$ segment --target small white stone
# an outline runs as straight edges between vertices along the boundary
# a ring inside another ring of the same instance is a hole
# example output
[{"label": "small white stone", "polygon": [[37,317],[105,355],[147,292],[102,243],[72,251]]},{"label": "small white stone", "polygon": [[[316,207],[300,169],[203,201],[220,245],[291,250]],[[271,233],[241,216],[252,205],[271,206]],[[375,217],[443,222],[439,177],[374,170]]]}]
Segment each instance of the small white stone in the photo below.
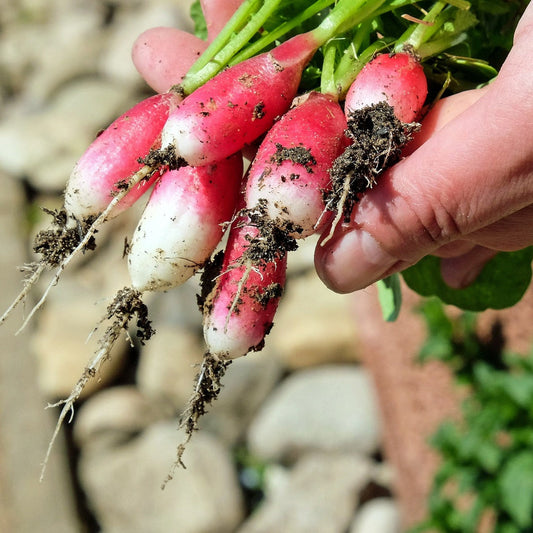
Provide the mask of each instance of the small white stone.
[{"label": "small white stone", "polygon": [[401,533],[401,526],[400,514],[397,503],[390,498],[377,498],[367,502],[359,509],[350,529],[350,533]]}]

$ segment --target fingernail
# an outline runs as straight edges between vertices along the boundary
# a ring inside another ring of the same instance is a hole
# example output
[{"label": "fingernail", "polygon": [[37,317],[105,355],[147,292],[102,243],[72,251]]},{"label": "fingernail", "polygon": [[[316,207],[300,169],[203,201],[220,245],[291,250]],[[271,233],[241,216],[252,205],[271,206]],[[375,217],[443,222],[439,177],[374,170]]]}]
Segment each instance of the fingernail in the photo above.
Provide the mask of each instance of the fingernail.
[{"label": "fingernail", "polygon": [[319,275],[326,285],[334,291],[343,293],[355,291],[366,287],[378,279],[396,263],[397,259],[387,253],[371,235],[365,231],[355,230],[346,233],[336,240],[328,243],[321,250],[317,250],[317,258],[316,265]]}]

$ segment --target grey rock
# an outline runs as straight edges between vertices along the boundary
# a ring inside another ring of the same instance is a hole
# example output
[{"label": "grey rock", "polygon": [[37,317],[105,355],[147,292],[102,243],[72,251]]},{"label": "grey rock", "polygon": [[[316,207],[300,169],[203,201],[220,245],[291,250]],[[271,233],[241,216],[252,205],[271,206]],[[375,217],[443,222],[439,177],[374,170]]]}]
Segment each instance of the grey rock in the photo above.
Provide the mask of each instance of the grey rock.
[{"label": "grey rock", "polygon": [[248,444],[253,453],[264,459],[277,461],[297,457],[308,450],[327,450],[331,451],[350,450],[366,453],[373,453],[380,445],[380,419],[373,386],[365,370],[360,367],[345,365],[332,365],[301,371],[290,376],[273,392],[264,404],[252,423],[248,432]]},{"label": "grey rock", "polygon": [[122,442],[143,431],[151,424],[163,418],[165,414],[157,405],[151,402],[133,386],[120,386],[102,390],[90,398],[83,405],[76,415],[74,429],[74,437],[78,447],[85,449],[85,452],[100,447],[109,447],[111,443]]},{"label": "grey rock", "polygon": [[173,530],[182,533],[204,533],[212,531],[223,533],[234,531],[243,518],[242,500],[235,471],[228,451],[205,432],[196,434],[188,445],[184,458],[187,469],[176,468],[173,479],[167,483],[163,492],[160,487],[165,480],[176,457],[176,446],[183,439],[183,435],[177,432],[175,422],[162,422],[151,426],[136,438],[121,446],[82,455],[79,469],[81,482],[103,531],[107,533],[166,533]]},{"label": "grey rock", "polygon": [[401,533],[401,524],[399,508],[395,501],[390,498],[376,498],[367,502],[359,509],[350,529],[350,533]]},{"label": "grey rock", "polygon": [[166,323],[160,324],[156,321],[156,335],[142,348],[136,379],[139,389],[148,397],[158,402],[171,404],[175,409],[183,410],[194,388],[194,380],[199,370],[199,366],[203,358],[203,348],[198,336],[188,329],[179,326]]},{"label": "grey rock", "polygon": [[269,533],[273,532],[294,533],[318,532],[323,533],[344,533],[349,525],[358,500],[358,494],[368,481],[370,473],[370,465],[368,460],[355,454],[332,454],[312,453],[298,461],[283,483],[278,484],[276,490],[268,493],[264,502],[251,517],[243,524],[237,533]]},{"label": "grey rock", "polygon": [[261,352],[251,353],[244,357],[234,360],[228,368],[222,380],[222,389],[219,396],[200,423],[200,428],[206,428],[224,441],[228,445],[234,444],[241,439],[254,416],[266,398],[279,381],[284,369],[277,358],[267,346]]},{"label": "grey rock", "polygon": [[286,366],[295,369],[321,364],[358,361],[356,345],[357,338],[356,325],[351,312],[351,296],[335,294],[324,286],[313,270],[305,274],[288,279],[285,293],[280,303],[273,329],[266,341],[276,350]]}]

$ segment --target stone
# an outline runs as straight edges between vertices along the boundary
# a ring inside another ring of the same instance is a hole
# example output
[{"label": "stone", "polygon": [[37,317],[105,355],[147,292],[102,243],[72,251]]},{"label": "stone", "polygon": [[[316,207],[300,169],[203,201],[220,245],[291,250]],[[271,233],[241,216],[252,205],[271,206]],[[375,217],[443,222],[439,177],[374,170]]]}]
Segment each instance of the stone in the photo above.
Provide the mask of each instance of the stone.
[{"label": "stone", "polygon": [[338,454],[310,453],[300,459],[289,473],[284,483],[276,484],[277,490],[269,492],[261,505],[243,525],[238,529],[238,533],[269,533],[273,532],[294,533],[318,532],[323,533],[344,533],[349,525],[358,501],[358,494],[368,481],[370,473],[370,462],[365,458],[353,453]]},{"label": "stone", "polygon": [[156,333],[142,349],[137,372],[136,379],[140,391],[155,402],[167,403],[178,410],[183,410],[194,389],[195,377],[198,373],[203,357],[203,349],[199,337],[192,330],[176,325],[155,323]]},{"label": "stone", "polygon": [[267,399],[251,424],[247,436],[248,444],[252,453],[265,460],[281,461],[292,459],[310,450],[345,451],[349,450],[370,454],[376,451],[380,445],[381,439],[380,417],[372,384],[365,370],[360,367],[347,365],[331,365],[300,371],[291,375],[278,386]]},{"label": "stone", "polygon": [[358,511],[354,520],[350,528],[349,533],[401,533],[401,525],[399,508],[396,502],[390,498],[376,498],[369,501],[362,505]]},{"label": "stone", "polygon": [[95,78],[85,78],[64,86],[55,96],[46,109],[21,115],[12,116],[0,125],[0,167],[14,176],[28,177],[35,189],[45,192],[59,192],[63,190],[75,163],[94,139],[98,131],[110,123],[133,103],[132,97],[118,85]]},{"label": "stone", "polygon": [[118,14],[117,23],[113,25],[107,46],[100,60],[100,70],[110,79],[116,80],[131,86],[136,85],[140,86],[143,82],[141,77],[135,68],[131,59],[131,52],[134,42],[141,33],[153,27],[164,26],[179,28],[188,31],[192,31],[192,22],[184,5],[176,5],[176,2],[152,2],[136,10],[130,9]]},{"label": "stone", "polygon": [[222,389],[219,396],[199,423],[201,429],[206,429],[215,434],[228,445],[234,445],[242,439],[249,425],[265,400],[281,379],[284,369],[271,349],[265,348],[260,352],[250,353],[246,356],[233,360],[229,366],[222,380]]},{"label": "stone", "polygon": [[108,533],[166,533],[173,530],[182,533],[204,533],[208,531],[227,533],[234,531],[243,518],[243,504],[235,470],[228,451],[206,432],[197,433],[189,443],[183,458],[187,469],[177,468],[172,479],[161,488],[176,457],[176,446],[183,440],[183,434],[176,432],[176,422],[162,422],[152,425],[135,438],[119,446],[113,446],[106,450],[99,449],[94,453],[86,453],[82,450],[79,472],[82,485],[102,530]]},{"label": "stone", "polygon": [[141,432],[151,424],[172,413],[166,413],[142,394],[136,387],[128,385],[108,388],[103,390],[89,398],[76,413],[74,429],[74,438],[78,447],[87,450],[102,446],[109,447],[111,443],[122,442]]},{"label": "stone", "polygon": [[357,332],[356,323],[350,308],[351,296],[335,294],[325,287],[313,270],[305,274],[288,279],[284,296],[281,300],[274,322],[274,328],[265,341],[274,347],[279,356],[288,368],[297,369],[320,364],[358,361],[358,355],[356,350]]}]

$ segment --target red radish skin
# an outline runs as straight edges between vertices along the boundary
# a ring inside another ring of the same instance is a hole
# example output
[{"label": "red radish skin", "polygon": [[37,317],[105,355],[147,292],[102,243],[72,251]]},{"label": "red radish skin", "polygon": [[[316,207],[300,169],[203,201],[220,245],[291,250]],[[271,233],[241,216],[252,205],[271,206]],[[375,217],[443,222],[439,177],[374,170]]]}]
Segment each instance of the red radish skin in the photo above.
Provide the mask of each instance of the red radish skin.
[{"label": "red radish skin", "polygon": [[231,226],[221,271],[204,305],[204,336],[209,354],[218,360],[235,359],[263,346],[265,336],[270,330],[282,290],[285,284],[287,253],[268,261],[258,263],[252,267],[250,260],[243,260],[251,241],[258,236],[257,228],[248,224],[242,218]]},{"label": "red radish skin", "polygon": [[299,35],[283,43],[271,51],[251,58],[223,71],[185,98],[178,108],[172,112],[163,130],[162,147],[172,146],[178,155],[186,160],[188,164],[195,166],[213,163],[241,150],[245,145],[251,143],[271,127],[275,119],[287,110],[296,94],[303,70],[319,45],[311,33]]},{"label": "red radish skin", "polygon": [[422,65],[411,53],[402,52],[394,54],[382,54],[376,57],[363,68],[351,86],[346,96],[345,107],[347,114],[352,111],[384,101],[393,107],[396,117],[404,123],[410,123],[416,120],[419,116],[427,95],[427,82]]},{"label": "red radish skin", "polygon": [[[126,179],[142,167],[142,163],[137,162],[139,157],[143,157],[153,148],[159,148],[161,131],[170,113],[178,104],[180,97],[172,92],[153,96],[140,102],[117,119],[95,139],[77,163],[71,174],[65,192],[65,207],[69,215],[80,221],[96,216],[105,210],[118,190],[117,184]],[[142,181],[130,191],[112,210],[111,216],[115,216],[132,205],[152,184],[156,177]]]},{"label": "red radish skin", "polygon": [[141,292],[157,290],[166,290],[181,284],[193,275],[211,255],[221,239],[224,229],[223,225],[230,222],[236,206],[243,170],[242,156],[238,154],[214,164],[201,167],[183,167],[177,170],[168,171],[159,179],[154,188],[133,236],[128,256],[128,265],[133,288]]},{"label": "red radish skin", "polygon": [[267,213],[271,219],[290,224],[298,229],[291,235],[300,238],[306,237],[317,231],[317,223],[325,209],[324,193],[330,186],[329,169],[348,143],[348,139],[344,134],[347,126],[346,119],[343,111],[334,97],[315,92],[311,92],[300,99],[269,131],[262,142],[249,170],[246,188],[246,204],[249,208],[265,202]]}]

